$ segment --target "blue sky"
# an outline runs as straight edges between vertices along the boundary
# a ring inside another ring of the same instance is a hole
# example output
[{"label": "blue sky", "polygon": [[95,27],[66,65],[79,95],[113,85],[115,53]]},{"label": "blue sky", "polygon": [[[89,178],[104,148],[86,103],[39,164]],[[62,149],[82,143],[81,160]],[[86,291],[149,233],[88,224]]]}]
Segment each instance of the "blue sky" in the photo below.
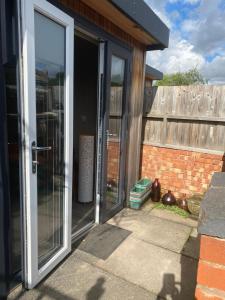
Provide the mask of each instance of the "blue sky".
[{"label": "blue sky", "polygon": [[208,81],[213,84],[225,84],[225,0],[144,0],[166,24],[170,29],[170,44],[169,48],[163,51],[150,52],[147,56],[147,63],[165,73],[184,72],[196,66]]}]

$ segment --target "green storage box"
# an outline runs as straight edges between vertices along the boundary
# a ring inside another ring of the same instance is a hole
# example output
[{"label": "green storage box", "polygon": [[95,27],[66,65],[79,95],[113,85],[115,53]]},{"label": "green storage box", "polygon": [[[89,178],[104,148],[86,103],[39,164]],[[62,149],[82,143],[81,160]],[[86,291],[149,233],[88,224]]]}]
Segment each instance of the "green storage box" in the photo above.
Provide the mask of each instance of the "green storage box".
[{"label": "green storage box", "polygon": [[146,188],[141,187],[137,187],[135,186],[131,189],[130,193],[130,197],[135,198],[141,198],[146,192],[147,191]]},{"label": "green storage box", "polygon": [[131,190],[130,193],[130,197],[129,199],[130,203],[130,207],[134,209],[139,209],[143,203],[148,197],[151,191],[151,187],[152,183],[150,179],[144,178],[137,182]]},{"label": "green storage box", "polygon": [[130,206],[131,208],[136,209],[140,209],[141,205],[143,204],[150,194],[151,190],[149,189],[145,189],[144,194],[143,192],[141,197],[134,197],[131,193],[130,196],[130,200],[129,198]]},{"label": "green storage box", "polygon": [[146,178],[142,178],[142,179],[138,181],[135,185],[136,188],[148,188],[152,185],[152,181],[150,179]]},{"label": "green storage box", "polygon": [[130,199],[130,208],[135,209],[140,209],[140,207],[142,203],[143,202],[139,199]]}]

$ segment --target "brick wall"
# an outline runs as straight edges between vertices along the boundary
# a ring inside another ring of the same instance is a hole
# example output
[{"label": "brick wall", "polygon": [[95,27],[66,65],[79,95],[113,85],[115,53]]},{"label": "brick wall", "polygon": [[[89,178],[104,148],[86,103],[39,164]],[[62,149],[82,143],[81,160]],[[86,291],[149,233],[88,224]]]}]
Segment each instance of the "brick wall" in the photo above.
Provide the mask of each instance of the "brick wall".
[{"label": "brick wall", "polygon": [[116,183],[118,182],[119,171],[119,167],[120,147],[120,143],[116,141],[112,141],[112,140],[108,142],[108,148],[107,146],[108,154],[107,160],[108,158],[107,165],[107,179]]},{"label": "brick wall", "polygon": [[195,296],[196,296],[196,300],[205,300],[209,299],[220,300],[225,299],[225,240],[208,236],[203,235],[201,236],[200,255],[197,279],[197,284]]},{"label": "brick wall", "polygon": [[197,194],[202,194],[207,190],[214,172],[218,172],[225,171],[224,155],[208,154],[183,150],[172,149],[147,145],[143,145],[141,157],[141,177],[147,177],[152,179],[159,178],[163,189],[167,190],[169,189],[173,191],[176,197],[180,197],[182,193],[186,193],[189,196]]}]

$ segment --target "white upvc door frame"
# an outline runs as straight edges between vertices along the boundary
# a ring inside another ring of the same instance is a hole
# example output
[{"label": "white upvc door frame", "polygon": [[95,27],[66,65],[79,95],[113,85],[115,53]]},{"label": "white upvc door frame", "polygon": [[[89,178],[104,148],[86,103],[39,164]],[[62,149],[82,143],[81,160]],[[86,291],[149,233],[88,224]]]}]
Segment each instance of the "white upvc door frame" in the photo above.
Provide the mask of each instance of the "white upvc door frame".
[{"label": "white upvc door frame", "polygon": [[[45,0],[18,0],[21,8],[20,12],[21,44],[21,68],[20,72],[22,91],[22,118],[21,122],[24,140],[23,146],[24,190],[23,200],[24,208],[24,231],[25,235],[24,240],[24,278],[25,286],[30,289],[39,283],[71,250],[71,229],[72,207],[72,178],[73,156],[73,88],[74,84],[73,80],[74,38],[74,20],[69,16]],[[38,224],[37,185],[37,173],[32,174],[32,160],[31,145],[32,141],[36,141],[36,99],[35,76],[35,50],[34,27],[34,12],[36,11],[64,26],[66,34],[65,49],[66,56],[65,69],[65,86],[64,125],[65,177],[64,210],[63,246],[40,270],[38,267]]]},{"label": "white upvc door frame", "polygon": [[103,126],[103,118],[102,114],[104,98],[104,79],[105,57],[105,41],[101,40],[99,43],[99,49],[98,70],[98,104],[97,125],[97,140],[96,171],[96,197],[95,218],[95,222],[96,224],[100,224],[100,216],[101,196],[102,198],[101,189],[102,166],[102,148]]}]

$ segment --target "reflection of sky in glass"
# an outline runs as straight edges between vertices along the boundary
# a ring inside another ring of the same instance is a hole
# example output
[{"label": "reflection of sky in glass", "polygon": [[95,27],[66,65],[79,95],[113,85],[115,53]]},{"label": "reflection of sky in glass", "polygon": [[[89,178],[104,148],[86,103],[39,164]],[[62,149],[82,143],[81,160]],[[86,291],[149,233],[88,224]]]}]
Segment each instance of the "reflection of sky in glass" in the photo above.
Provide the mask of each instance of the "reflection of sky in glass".
[{"label": "reflection of sky in glass", "polygon": [[124,68],[125,64],[124,60],[115,56],[112,56],[111,74],[111,81],[112,85],[122,86],[123,85],[124,75]]},{"label": "reflection of sky in glass", "polygon": [[59,24],[44,16],[39,13],[35,12],[35,53],[36,59],[43,59],[48,62],[59,65],[64,66],[65,62],[65,53],[64,49],[65,45],[65,28]]}]

